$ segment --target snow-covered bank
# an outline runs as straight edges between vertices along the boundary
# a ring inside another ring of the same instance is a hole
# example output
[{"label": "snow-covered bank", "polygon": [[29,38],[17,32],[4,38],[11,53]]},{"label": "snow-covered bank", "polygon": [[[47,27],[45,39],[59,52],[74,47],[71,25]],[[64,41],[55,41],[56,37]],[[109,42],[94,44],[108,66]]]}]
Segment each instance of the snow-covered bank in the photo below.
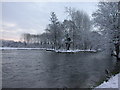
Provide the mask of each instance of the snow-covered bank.
[{"label": "snow-covered bank", "polygon": [[47,48],[26,48],[12,47],[0,47],[0,50],[12,50],[10,49],[17,50],[40,50],[53,51],[59,53],[70,53],[83,52],[97,52],[97,50],[89,50],[91,49],[83,50],[77,50],[79,49],[75,50],[57,50],[49,48],[45,49]]},{"label": "snow-covered bank", "polygon": [[21,48],[17,47],[19,48],[11,47],[0,47],[0,50],[8,50],[12,49],[19,50],[36,50],[39,49],[37,50],[41,49],[39,50],[44,49],[46,48]]},{"label": "snow-covered bank", "polygon": [[119,83],[118,83],[120,75],[120,73],[112,77],[106,82],[105,81],[100,85],[95,88],[120,88],[119,84],[118,86]]},{"label": "snow-covered bank", "polygon": [[47,51],[53,51],[59,53],[69,53],[82,52],[98,52],[95,50],[88,50],[90,49],[86,50],[57,50],[51,49],[47,49]]}]

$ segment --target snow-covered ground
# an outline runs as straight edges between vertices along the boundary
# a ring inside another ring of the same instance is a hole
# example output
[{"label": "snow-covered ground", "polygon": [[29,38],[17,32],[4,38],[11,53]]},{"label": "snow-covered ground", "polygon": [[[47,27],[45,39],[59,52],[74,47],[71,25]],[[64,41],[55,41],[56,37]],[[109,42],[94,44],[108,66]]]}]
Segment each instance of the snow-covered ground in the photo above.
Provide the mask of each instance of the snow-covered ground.
[{"label": "snow-covered ground", "polygon": [[96,52],[96,50],[55,50],[55,52]]},{"label": "snow-covered ground", "polygon": [[91,49],[83,50],[77,50],[79,49],[75,50],[58,50],[47,48],[49,49],[43,48],[21,48],[17,47],[19,48],[15,47],[0,47],[0,50],[6,49],[4,50],[9,49],[7,50],[11,49],[24,50],[34,50],[41,49],[49,51],[62,52],[60,53],[65,52],[74,52],[72,53],[77,52],[98,52],[95,50],[89,50]]},{"label": "snow-covered ground", "polygon": [[49,51],[62,52],[74,52],[72,53],[77,52],[98,52],[95,50],[89,50],[91,49],[85,50],[59,50],[49,49],[45,49]]},{"label": "snow-covered ground", "polygon": [[105,81],[100,85],[97,87],[95,88],[120,88],[120,86],[118,82],[120,79],[119,80],[120,74],[120,73],[112,77],[106,82]]},{"label": "snow-covered ground", "polygon": [[0,50],[6,49],[4,50],[9,49],[7,50],[12,49],[13,49],[22,50],[20,49],[25,50],[31,50],[42,49],[46,49],[44,48],[21,48],[17,47],[19,48],[15,47],[0,47]]}]

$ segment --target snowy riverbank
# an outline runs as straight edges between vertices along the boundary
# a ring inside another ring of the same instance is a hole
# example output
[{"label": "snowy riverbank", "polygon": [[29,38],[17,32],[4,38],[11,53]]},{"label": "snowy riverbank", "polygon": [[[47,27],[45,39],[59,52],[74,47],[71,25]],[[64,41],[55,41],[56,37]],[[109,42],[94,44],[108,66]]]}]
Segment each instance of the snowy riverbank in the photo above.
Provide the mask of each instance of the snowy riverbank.
[{"label": "snowy riverbank", "polygon": [[106,82],[105,81],[100,85],[95,88],[120,88],[120,86],[118,82],[120,80],[119,76],[120,78],[120,73],[112,77]]},{"label": "snowy riverbank", "polygon": [[0,50],[7,50],[11,49],[20,50],[40,50],[53,51],[59,53],[69,53],[82,52],[97,52],[97,50],[89,50],[91,49],[83,50],[77,50],[79,49],[75,50],[57,50],[53,49],[39,48],[26,48],[12,47],[0,47]]},{"label": "snowy riverbank", "polygon": [[79,52],[96,52],[96,50],[57,50],[54,52],[62,52],[60,53],[65,52],[74,52],[72,53]]},{"label": "snowy riverbank", "polygon": [[7,50],[11,49],[20,50],[33,50],[42,49],[46,49],[44,48],[25,48],[13,47],[0,47],[0,50]]},{"label": "snowy riverbank", "polygon": [[79,49],[75,50],[59,50],[49,49],[45,49],[48,51],[53,51],[59,53],[70,53],[83,52],[97,52],[97,50],[89,50],[91,49],[83,50],[77,50]]}]

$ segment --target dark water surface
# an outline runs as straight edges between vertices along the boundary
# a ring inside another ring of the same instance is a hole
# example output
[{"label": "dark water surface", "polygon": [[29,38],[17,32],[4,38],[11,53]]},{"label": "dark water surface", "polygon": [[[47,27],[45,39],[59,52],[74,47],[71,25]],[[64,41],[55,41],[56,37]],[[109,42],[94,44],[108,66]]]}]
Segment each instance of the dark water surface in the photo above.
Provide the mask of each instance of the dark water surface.
[{"label": "dark water surface", "polygon": [[3,50],[2,53],[2,71],[3,69],[2,76],[2,82],[3,88],[57,88],[55,87],[61,88],[65,87],[72,88],[87,88],[95,85],[95,83],[105,76],[105,69],[109,69],[109,70],[113,69],[114,65],[114,60],[109,56],[102,52],[96,53],[82,53],[84,52],[78,53],[57,53],[48,51],[40,50]]}]

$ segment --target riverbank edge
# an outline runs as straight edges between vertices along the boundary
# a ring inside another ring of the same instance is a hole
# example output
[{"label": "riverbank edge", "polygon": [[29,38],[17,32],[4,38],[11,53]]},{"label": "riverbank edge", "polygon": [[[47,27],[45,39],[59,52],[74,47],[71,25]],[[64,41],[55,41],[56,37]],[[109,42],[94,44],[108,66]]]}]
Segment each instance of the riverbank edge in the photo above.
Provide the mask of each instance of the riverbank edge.
[{"label": "riverbank edge", "polygon": [[57,50],[49,48],[21,48],[17,47],[19,48],[13,47],[0,47],[0,50],[43,50],[50,51],[58,53],[71,53],[84,52],[93,52],[95,53],[100,50],[92,50],[94,49],[90,50],[91,49],[81,50],[79,49],[71,50],[59,49]]},{"label": "riverbank edge", "polygon": [[[118,77],[118,82],[116,82],[118,85],[117,89],[118,88],[119,90],[120,86],[119,88],[119,83],[120,71],[118,72],[113,71],[113,72],[110,73],[112,74],[109,78],[107,77],[105,78],[96,83],[96,84],[93,88],[92,90],[96,90],[100,88],[111,88],[109,87],[101,87],[105,84],[110,84],[108,83],[116,79],[115,77]],[[113,88],[114,88],[114,87],[113,86]]]}]

